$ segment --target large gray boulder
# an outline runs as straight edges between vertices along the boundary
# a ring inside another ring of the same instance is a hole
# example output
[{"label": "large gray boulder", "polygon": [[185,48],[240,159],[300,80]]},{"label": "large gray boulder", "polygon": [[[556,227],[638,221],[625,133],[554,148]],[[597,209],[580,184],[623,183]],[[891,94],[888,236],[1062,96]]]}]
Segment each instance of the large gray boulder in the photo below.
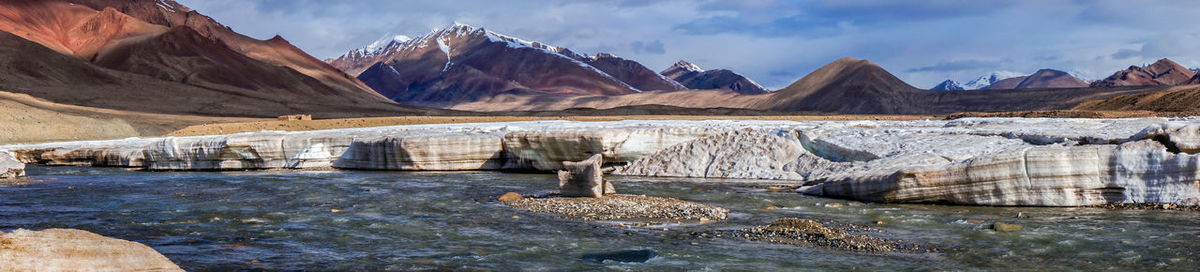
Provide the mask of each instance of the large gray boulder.
[{"label": "large gray boulder", "polygon": [[13,178],[25,176],[25,164],[17,159],[10,153],[6,151],[0,151],[0,178]]},{"label": "large gray boulder", "polygon": [[558,172],[560,189],[560,195],[570,197],[601,197],[606,194],[611,194],[616,192],[613,186],[603,179],[602,166],[603,162],[602,155],[596,154],[587,159],[579,162],[574,162],[566,161],[562,162],[564,169]]}]

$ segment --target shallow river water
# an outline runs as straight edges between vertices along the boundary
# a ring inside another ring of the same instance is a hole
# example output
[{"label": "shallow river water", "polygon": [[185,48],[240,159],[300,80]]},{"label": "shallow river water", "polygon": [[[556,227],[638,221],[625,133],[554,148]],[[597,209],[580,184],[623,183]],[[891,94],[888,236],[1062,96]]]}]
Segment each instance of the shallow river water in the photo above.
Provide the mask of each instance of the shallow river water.
[{"label": "shallow river water", "polygon": [[[673,197],[725,207],[731,211],[729,220],[699,225],[666,225],[649,228],[628,228],[605,222],[591,222],[514,210],[495,202],[496,197],[510,190],[530,195],[553,192],[557,183],[554,175],[489,172],[368,172],[352,171],[178,172],[147,172],[108,168],[30,166],[28,175],[44,181],[18,185],[0,185],[0,230],[59,228],[77,228],[149,245],[188,270],[419,270],[447,268],[457,270],[730,270],[753,271],[790,270],[1200,270],[1200,211],[1111,210],[1095,208],[1013,208],[876,204],[819,198],[764,190],[764,184],[716,180],[612,177],[620,193]],[[802,217],[824,222],[869,225],[883,232],[871,235],[939,249],[939,253],[857,253],[821,248],[776,245],[729,238],[696,238],[690,232],[738,229],[770,222],[781,217]],[[579,258],[586,253],[650,249],[658,256],[644,263],[588,262]],[[988,228],[995,221],[1019,224],[1026,228],[1018,232],[995,232]],[[775,210],[759,209],[768,205],[782,207]]]}]

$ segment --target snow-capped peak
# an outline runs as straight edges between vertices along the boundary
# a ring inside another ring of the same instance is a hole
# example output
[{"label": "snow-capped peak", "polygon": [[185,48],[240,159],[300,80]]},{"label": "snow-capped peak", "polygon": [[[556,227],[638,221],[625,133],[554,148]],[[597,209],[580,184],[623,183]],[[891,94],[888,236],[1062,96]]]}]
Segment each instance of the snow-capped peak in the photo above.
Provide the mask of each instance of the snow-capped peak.
[{"label": "snow-capped peak", "polygon": [[1024,76],[1027,74],[1008,71],[995,71],[989,74],[981,76],[966,83],[961,85],[964,89],[969,90],[980,89],[985,88],[993,84],[997,81],[1009,78]]},{"label": "snow-capped peak", "polygon": [[1200,73],[1200,68],[1190,68],[1189,70],[1196,73]]},{"label": "snow-capped peak", "polygon": [[965,90],[957,81],[951,80],[945,80],[929,90],[942,91],[954,91]]},{"label": "snow-capped peak", "polygon": [[398,44],[406,42],[412,39],[405,35],[399,35],[390,33],[383,36],[379,39],[361,49],[363,49],[364,53],[377,53],[385,49],[394,43]]},{"label": "snow-capped peak", "polygon": [[674,64],[674,66],[688,71],[695,72],[704,72],[705,70],[698,66],[683,60],[681,60]]}]

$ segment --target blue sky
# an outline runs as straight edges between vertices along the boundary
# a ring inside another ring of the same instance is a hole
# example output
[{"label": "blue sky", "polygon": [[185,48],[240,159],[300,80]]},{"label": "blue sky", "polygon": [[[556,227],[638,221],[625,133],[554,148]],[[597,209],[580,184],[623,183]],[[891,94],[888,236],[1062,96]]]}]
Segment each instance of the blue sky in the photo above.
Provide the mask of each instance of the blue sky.
[{"label": "blue sky", "polygon": [[540,0],[520,1],[478,0],[444,1],[352,0],[177,0],[181,3],[212,17],[243,34],[265,39],[278,34],[319,58],[330,58],[367,44],[388,33],[416,36],[459,22],[526,39],[566,47],[581,53],[607,52],[638,61],[657,71],[683,58],[704,68],[727,68],[742,73],[771,88],[781,88],[829,62],[847,56],[872,60],[916,87],[928,88],[947,78],[963,81],[997,70],[1031,73],[1043,67],[1067,71],[1091,79],[1103,78],[1130,65],[1142,65],[1166,57],[1189,67],[1200,67],[1200,27],[1194,26],[1200,15],[1200,4],[1191,1],[971,0],[892,1],[882,0],[755,0],[733,1],[697,0],[642,1],[626,0]]}]

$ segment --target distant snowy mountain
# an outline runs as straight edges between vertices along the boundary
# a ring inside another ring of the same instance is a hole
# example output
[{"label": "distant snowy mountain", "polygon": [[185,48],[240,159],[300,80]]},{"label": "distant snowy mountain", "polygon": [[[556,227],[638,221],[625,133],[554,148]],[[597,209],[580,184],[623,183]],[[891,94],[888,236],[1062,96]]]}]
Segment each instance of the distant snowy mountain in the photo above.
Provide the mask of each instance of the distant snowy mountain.
[{"label": "distant snowy mountain", "polygon": [[411,40],[408,36],[388,33],[379,39],[363,47],[352,50],[335,59],[325,60],[337,69],[342,70],[351,75],[357,76],[369,66],[379,61],[382,56],[386,55],[389,51],[400,47],[401,44]]},{"label": "distant snowy mountain", "polygon": [[1200,68],[1190,68],[1189,70],[1195,73],[1200,73]]},{"label": "distant snowy mountain", "polygon": [[725,69],[705,70],[695,65],[685,61],[681,60],[675,64],[660,72],[661,75],[676,81],[691,89],[724,89],[744,94],[760,94],[769,92],[769,90],[750,79],[733,71]]},{"label": "distant snowy mountain", "polygon": [[945,80],[929,90],[942,91],[955,91],[966,90],[959,83],[953,80]]},{"label": "distant snowy mountain", "polygon": [[969,81],[961,86],[966,90],[983,89],[990,86],[996,82],[1004,79],[1025,76],[1025,74],[1015,72],[1007,71],[996,71],[986,75],[984,75],[970,81]]},{"label": "distant snowy mountain", "polygon": [[631,94],[646,91],[679,91],[686,87],[647,68],[639,63],[610,54],[600,53],[595,56],[582,55],[565,48],[522,39],[463,24],[456,24],[404,42],[397,41],[404,38],[384,39],[330,61],[334,66],[353,74],[377,92],[401,104],[435,107],[447,107],[462,103],[489,100],[499,96],[547,97],[593,95],[597,96]]}]

